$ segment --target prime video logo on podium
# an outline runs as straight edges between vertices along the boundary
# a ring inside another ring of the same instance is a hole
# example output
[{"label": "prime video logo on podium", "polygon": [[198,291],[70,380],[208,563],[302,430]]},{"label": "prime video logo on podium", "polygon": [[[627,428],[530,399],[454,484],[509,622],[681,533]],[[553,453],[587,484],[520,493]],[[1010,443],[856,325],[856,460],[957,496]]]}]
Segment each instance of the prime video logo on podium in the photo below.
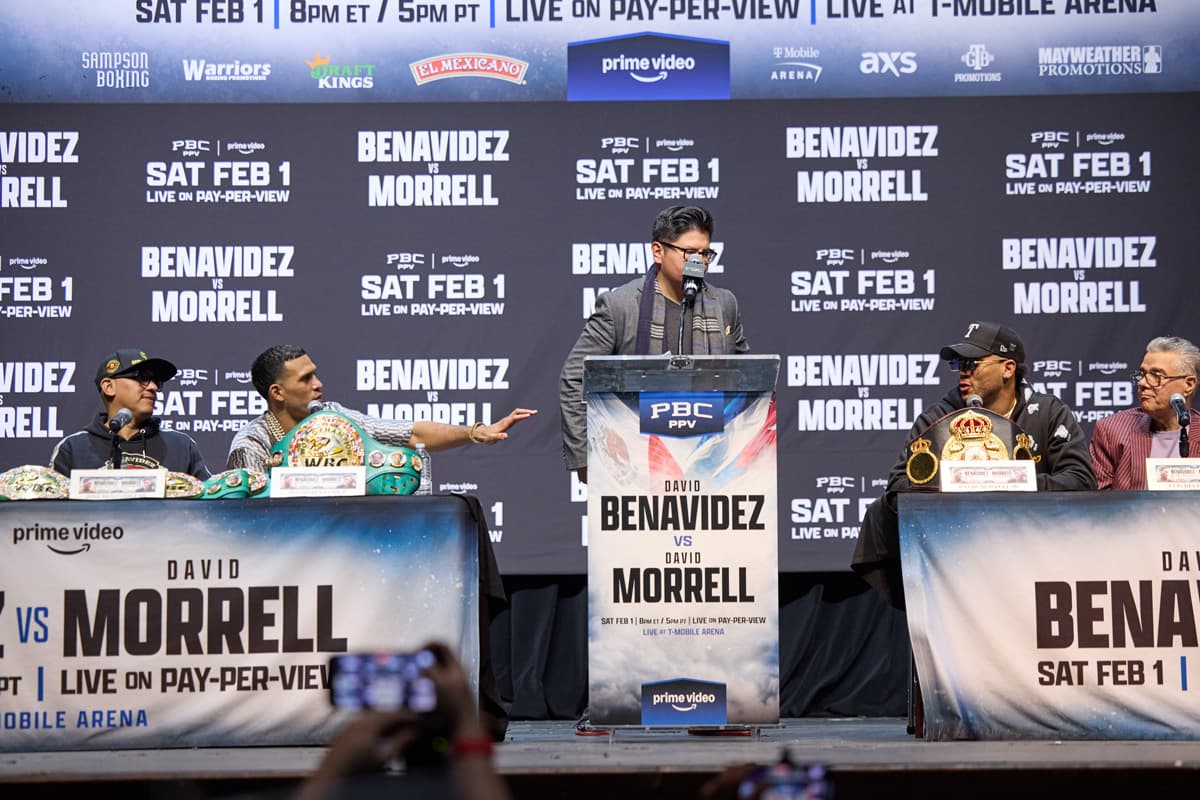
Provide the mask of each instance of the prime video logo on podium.
[{"label": "prime video logo on podium", "polygon": [[679,678],[663,681],[642,684],[642,724],[666,726],[726,725],[727,721],[726,694],[726,684],[685,678]]}]

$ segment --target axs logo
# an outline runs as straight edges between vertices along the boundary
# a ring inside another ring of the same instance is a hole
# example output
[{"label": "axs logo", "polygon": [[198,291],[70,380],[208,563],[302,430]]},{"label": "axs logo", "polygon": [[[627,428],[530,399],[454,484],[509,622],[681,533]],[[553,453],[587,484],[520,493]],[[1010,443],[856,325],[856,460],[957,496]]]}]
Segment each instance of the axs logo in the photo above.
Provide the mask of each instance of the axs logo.
[{"label": "axs logo", "polygon": [[918,68],[915,51],[892,51],[890,52],[863,52],[859,70],[864,74],[891,74],[898,77],[902,74],[911,74],[916,72]]}]

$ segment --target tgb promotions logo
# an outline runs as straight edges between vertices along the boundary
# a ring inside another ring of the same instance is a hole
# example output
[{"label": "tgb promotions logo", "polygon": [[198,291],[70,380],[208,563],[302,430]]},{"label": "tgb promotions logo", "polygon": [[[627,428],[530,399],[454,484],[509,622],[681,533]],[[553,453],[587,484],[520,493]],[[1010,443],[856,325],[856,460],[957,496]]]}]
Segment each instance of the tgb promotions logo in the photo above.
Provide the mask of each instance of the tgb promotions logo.
[{"label": "tgb promotions logo", "polygon": [[678,392],[672,393],[644,392],[639,395],[640,411],[640,431],[644,434],[672,436],[690,436],[722,432],[724,428],[723,392]]},{"label": "tgb promotions logo", "polygon": [[725,99],[730,99],[729,42],[649,33],[568,43],[568,101]]},{"label": "tgb promotions logo", "polygon": [[641,714],[641,725],[667,725],[723,725],[727,723],[726,685],[722,683],[683,678],[642,684]]},{"label": "tgb promotions logo", "polygon": [[987,71],[987,68],[993,64],[995,57],[984,44],[973,44],[960,56],[960,61],[972,71],[968,72],[954,72],[954,83],[979,83],[998,82],[1002,80],[1002,74],[998,71]]}]

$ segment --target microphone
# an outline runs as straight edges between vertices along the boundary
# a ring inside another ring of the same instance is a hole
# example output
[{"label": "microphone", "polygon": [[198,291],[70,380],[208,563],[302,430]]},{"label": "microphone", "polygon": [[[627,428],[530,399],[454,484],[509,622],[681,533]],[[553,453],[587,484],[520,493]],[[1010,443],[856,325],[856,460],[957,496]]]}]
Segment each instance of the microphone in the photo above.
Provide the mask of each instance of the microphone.
[{"label": "microphone", "polygon": [[979,408],[983,406],[982,398],[977,394],[970,394],[965,399],[967,407],[974,408]]},{"label": "microphone", "polygon": [[1190,414],[1186,400],[1181,393],[1173,393],[1170,398],[1170,403],[1177,416],[1178,424],[1182,427],[1186,428],[1189,424],[1190,420]]},{"label": "microphone", "polygon": [[322,401],[314,399],[307,404],[306,409],[308,415],[316,413],[324,409],[324,405]]},{"label": "microphone", "polygon": [[127,408],[120,408],[107,423],[108,430],[113,433],[118,432],[133,421],[133,413]]},{"label": "microphone", "polygon": [[700,255],[694,254],[685,261],[683,271],[683,292],[685,305],[690,306],[694,303],[695,298],[703,285],[705,273],[705,264]]}]

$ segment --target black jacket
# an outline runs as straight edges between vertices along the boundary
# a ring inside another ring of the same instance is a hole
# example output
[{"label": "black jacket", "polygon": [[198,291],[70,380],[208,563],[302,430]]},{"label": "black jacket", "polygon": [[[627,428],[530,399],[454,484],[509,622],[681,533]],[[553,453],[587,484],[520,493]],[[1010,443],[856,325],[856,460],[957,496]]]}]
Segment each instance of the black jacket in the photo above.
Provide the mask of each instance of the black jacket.
[{"label": "black jacket", "polygon": [[[150,417],[132,438],[119,440],[123,467],[164,468],[170,471],[186,473],[202,480],[212,476],[196,443],[190,436],[176,431],[162,430],[158,418]],[[106,416],[102,411],[83,429],[62,439],[55,447],[51,456],[51,469],[69,477],[71,469],[94,469],[111,467],[112,435],[105,426]]]},{"label": "black jacket", "polygon": [[[1018,388],[1016,405],[1011,419],[1032,439],[1032,449],[1037,460],[1035,468],[1038,491],[1095,490],[1097,485],[1086,438],[1070,408],[1056,396],[1034,392],[1030,385],[1023,382]],[[940,418],[953,411],[966,407],[956,386],[940,400],[924,410],[913,425],[899,458],[890,473],[886,492],[869,506],[863,518],[851,568],[895,607],[904,608],[895,494],[911,489],[905,470],[908,443]]]}]

